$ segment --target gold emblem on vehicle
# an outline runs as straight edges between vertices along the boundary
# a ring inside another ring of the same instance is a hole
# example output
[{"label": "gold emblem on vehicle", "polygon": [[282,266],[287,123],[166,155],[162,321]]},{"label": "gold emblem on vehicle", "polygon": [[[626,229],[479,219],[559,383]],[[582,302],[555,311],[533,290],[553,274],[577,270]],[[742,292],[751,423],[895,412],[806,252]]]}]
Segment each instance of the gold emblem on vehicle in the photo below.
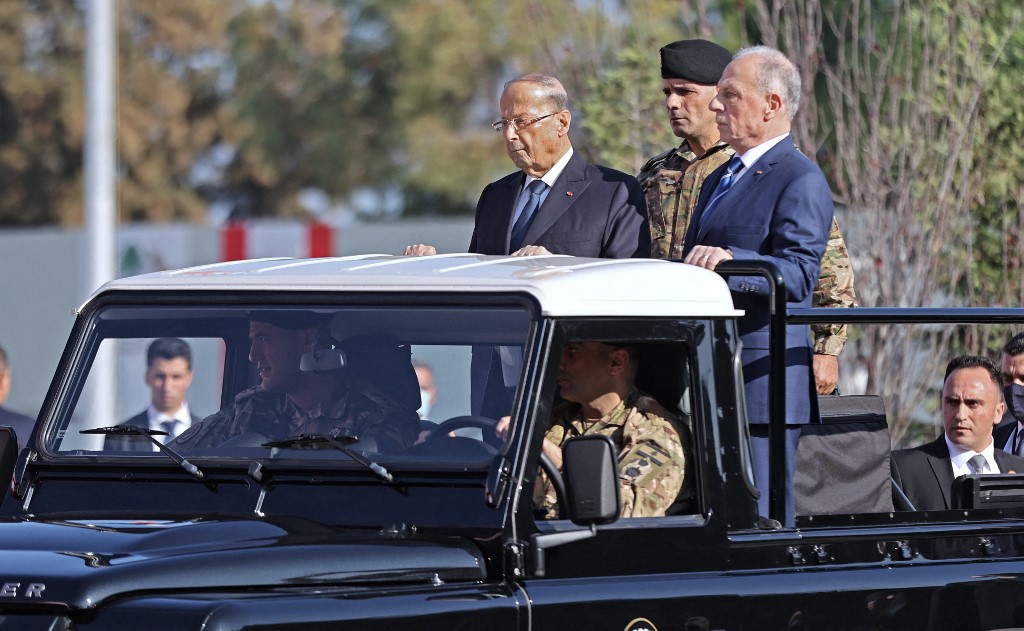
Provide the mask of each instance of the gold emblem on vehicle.
[{"label": "gold emblem on vehicle", "polygon": [[657,631],[657,627],[651,622],[645,618],[637,618],[629,622],[624,631]]}]

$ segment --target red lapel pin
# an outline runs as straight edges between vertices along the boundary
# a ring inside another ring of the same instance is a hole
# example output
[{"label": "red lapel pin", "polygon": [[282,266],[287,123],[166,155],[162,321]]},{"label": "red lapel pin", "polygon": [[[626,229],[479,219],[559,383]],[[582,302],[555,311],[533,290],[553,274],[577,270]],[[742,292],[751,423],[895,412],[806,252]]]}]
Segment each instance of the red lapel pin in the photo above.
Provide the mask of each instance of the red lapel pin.
[{"label": "red lapel pin", "polygon": [[567,190],[566,195],[571,197],[574,194],[570,191],[568,191]]}]

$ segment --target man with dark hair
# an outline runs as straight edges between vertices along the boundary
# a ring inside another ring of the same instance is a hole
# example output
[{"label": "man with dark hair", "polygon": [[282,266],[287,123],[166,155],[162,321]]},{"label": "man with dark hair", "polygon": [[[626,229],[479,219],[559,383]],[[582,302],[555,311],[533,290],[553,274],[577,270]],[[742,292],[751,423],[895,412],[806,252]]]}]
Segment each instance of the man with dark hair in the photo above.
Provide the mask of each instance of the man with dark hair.
[{"label": "man with dark hair", "polygon": [[1000,424],[994,431],[993,436],[997,448],[1024,457],[1024,333],[1018,333],[1009,339],[1002,349],[1001,360],[1006,411]]},{"label": "man with dark hair", "polygon": [[[619,488],[622,503],[620,517],[643,517],[664,516],[669,509],[687,510],[694,495],[694,480],[692,460],[693,443],[688,427],[649,395],[639,390],[635,384],[639,361],[637,347],[596,341],[581,341],[567,343],[561,353],[557,378],[561,398],[565,401],[553,409],[543,443],[543,451],[558,469],[562,470],[562,448],[567,440],[580,435],[607,435],[618,447]],[[547,519],[557,517],[557,499],[553,484],[542,473],[535,488],[534,506],[546,512]],[[503,417],[496,428],[498,436],[505,440],[510,423],[509,417]]]},{"label": "man with dark hair", "polygon": [[980,356],[962,355],[953,359],[947,366],[942,392],[943,435],[933,442],[915,448],[894,451],[891,456],[891,471],[893,479],[917,510],[942,510],[951,508],[951,487],[954,479],[962,475],[1024,472],[1024,459],[995,448],[992,436],[993,427],[1000,422],[1005,407],[1002,390],[1002,371],[990,359]]},{"label": "man with dark hair", "polygon": [[[189,428],[199,418],[191,414],[186,398],[186,393],[192,382],[192,352],[188,343],[178,338],[159,338],[150,343],[147,349],[147,368],[143,378],[150,391],[150,403],[145,410],[125,421],[121,424],[168,432],[167,436],[156,437],[166,443]],[[105,438],[104,451],[154,451],[158,448],[147,437],[139,435],[110,435]]]},{"label": "man with dark hair", "polygon": [[244,434],[255,434],[263,440],[277,439],[304,434],[357,437],[364,446],[374,442],[376,451],[391,453],[412,445],[418,434],[419,420],[413,407],[402,406],[378,387],[346,373],[340,360],[331,361],[332,353],[337,357],[338,350],[330,347],[329,323],[321,314],[305,311],[252,311],[249,318],[249,360],[255,365],[261,384],[238,393],[232,403],[200,422],[176,440],[174,444],[190,447],[212,447]]},{"label": "man with dark hair", "polygon": [[17,437],[19,446],[24,446],[30,435],[35,423],[35,419],[25,415],[6,409],[3,405],[9,397],[12,382],[11,375],[11,368],[8,356],[5,350],[0,346],[0,425],[13,428]]}]

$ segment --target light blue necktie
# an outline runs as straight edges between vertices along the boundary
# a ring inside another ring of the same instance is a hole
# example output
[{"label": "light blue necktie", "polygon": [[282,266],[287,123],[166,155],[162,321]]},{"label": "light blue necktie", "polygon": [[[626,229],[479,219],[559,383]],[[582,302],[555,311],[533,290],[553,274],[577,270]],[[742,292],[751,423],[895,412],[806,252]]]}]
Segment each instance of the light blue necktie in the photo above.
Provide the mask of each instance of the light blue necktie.
[{"label": "light blue necktie", "polygon": [[713,193],[700,218],[700,227],[703,227],[706,223],[707,218],[711,215],[723,196],[728,192],[732,185],[734,177],[743,167],[743,163],[738,155],[734,155],[728,164],[725,171],[717,184]]},{"label": "light blue necktie", "polygon": [[512,228],[509,253],[514,252],[521,248],[528,228],[540,204],[541,197],[547,186],[542,180],[536,179],[529,184],[524,192],[527,199],[519,216]]},{"label": "light blue necktie", "polygon": [[985,473],[987,463],[985,457],[980,454],[976,454],[969,459],[969,464],[976,474],[980,475]]}]

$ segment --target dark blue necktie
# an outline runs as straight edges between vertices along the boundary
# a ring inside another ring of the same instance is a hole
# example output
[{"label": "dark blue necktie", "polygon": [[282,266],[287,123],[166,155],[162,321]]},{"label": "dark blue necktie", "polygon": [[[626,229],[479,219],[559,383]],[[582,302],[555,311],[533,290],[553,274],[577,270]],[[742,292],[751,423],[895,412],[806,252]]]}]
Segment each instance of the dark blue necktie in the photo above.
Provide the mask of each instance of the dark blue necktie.
[{"label": "dark blue necktie", "polygon": [[522,247],[525,236],[529,226],[540,205],[541,197],[547,186],[542,180],[536,179],[529,184],[523,194],[527,198],[520,214],[512,228],[509,253],[515,252]]},{"label": "dark blue necktie", "polygon": [[743,167],[743,163],[738,155],[734,155],[728,164],[724,173],[718,182],[714,191],[700,218],[700,227],[704,226],[708,217],[710,216],[717,205],[731,187],[735,176]]}]

